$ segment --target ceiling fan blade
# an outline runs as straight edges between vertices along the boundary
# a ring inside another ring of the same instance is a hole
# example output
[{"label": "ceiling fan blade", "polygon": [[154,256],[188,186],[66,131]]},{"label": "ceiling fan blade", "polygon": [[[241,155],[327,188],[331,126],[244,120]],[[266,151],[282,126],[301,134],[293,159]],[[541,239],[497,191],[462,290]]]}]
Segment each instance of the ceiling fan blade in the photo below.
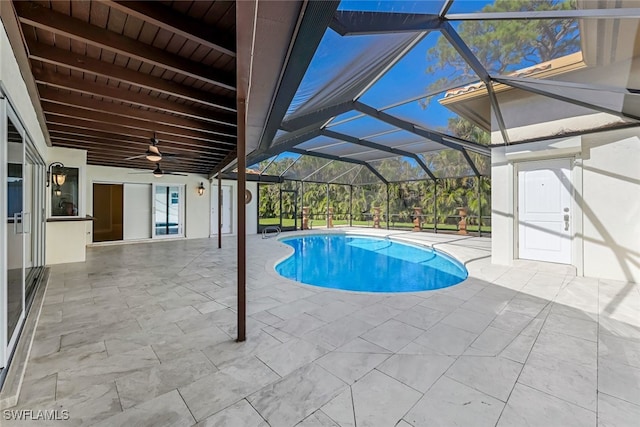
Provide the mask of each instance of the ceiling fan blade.
[{"label": "ceiling fan blade", "polygon": [[145,154],[141,155],[140,155],[129,157],[124,159],[125,161],[137,159],[146,157],[145,156]]},{"label": "ceiling fan blade", "polygon": [[185,176],[189,176],[186,174],[170,172],[164,172],[165,175],[170,175]]},{"label": "ceiling fan blade", "polygon": [[129,174],[149,174],[153,172],[151,171],[148,171],[144,172],[129,172]]}]

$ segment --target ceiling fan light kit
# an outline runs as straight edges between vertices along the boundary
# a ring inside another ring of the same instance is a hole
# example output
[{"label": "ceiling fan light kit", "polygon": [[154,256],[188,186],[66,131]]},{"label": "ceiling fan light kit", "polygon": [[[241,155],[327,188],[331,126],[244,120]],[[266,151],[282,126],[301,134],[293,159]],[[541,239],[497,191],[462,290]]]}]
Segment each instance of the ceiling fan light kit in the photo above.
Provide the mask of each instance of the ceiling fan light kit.
[{"label": "ceiling fan light kit", "polygon": [[145,154],[146,155],[146,159],[153,162],[158,162],[162,159],[162,155],[156,145],[149,145],[149,146]]},{"label": "ceiling fan light kit", "polygon": [[163,171],[160,167],[160,164],[158,163],[157,162],[156,167],[153,172],[154,177],[159,178],[163,176],[164,175]]}]

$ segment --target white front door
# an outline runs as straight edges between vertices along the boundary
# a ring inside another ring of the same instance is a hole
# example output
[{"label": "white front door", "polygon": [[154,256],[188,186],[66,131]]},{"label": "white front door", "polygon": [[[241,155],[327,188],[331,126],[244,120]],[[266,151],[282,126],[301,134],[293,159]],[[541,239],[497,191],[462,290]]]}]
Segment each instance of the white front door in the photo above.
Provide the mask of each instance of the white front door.
[{"label": "white front door", "polygon": [[567,264],[571,264],[571,200],[570,159],[556,159],[543,161],[523,162],[518,165],[518,200],[519,258]]},{"label": "white front door", "polygon": [[[232,234],[232,187],[227,185],[222,185],[222,209],[221,207],[222,215],[222,234]],[[217,185],[213,185],[212,190],[211,223],[211,235],[218,235],[218,190]]]}]

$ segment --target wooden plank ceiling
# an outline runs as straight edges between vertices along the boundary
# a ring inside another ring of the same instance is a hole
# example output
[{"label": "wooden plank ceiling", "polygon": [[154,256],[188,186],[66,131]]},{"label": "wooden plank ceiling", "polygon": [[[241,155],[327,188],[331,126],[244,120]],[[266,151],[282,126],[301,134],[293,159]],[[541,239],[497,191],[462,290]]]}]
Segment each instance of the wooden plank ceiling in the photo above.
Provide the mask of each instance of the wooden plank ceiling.
[{"label": "wooden plank ceiling", "polygon": [[163,157],[162,166],[165,170],[206,174],[215,169],[223,159],[233,158],[236,146],[235,39],[235,1],[70,1],[13,1],[20,24],[51,141],[54,146],[84,149],[88,150],[88,164],[97,165],[153,169],[154,164],[144,158],[124,160],[145,153],[155,133],[160,153],[176,155]]}]

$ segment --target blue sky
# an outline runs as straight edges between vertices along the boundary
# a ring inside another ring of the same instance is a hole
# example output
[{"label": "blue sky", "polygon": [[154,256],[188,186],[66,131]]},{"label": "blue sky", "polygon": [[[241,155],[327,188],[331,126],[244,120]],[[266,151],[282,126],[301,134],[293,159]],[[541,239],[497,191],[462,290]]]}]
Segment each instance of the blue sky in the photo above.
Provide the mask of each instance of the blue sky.
[{"label": "blue sky", "polygon": [[[351,83],[364,73],[354,73],[354,70],[365,69],[375,63],[390,43],[400,44],[416,34],[404,33],[394,34],[348,36],[342,37],[328,28],[298,90],[289,111],[293,112],[321,90],[325,90],[313,101],[313,110],[324,100],[335,95],[343,85]],[[378,109],[425,94],[432,89],[435,82],[441,79],[448,79],[447,83],[438,85],[438,89],[446,89],[454,76],[452,68],[440,68],[430,74],[426,72],[430,64],[427,58],[427,52],[443,37],[440,32],[434,31],[426,36],[359,98],[359,100]],[[431,129],[445,131],[448,119],[456,116],[453,112],[440,105],[437,100],[443,98],[443,93],[438,93],[427,103],[415,102],[388,110],[389,113]],[[400,1],[349,0],[341,2],[339,10],[379,11],[413,13],[439,13],[444,0]],[[479,11],[488,4],[493,4],[493,0],[456,0],[448,13],[466,13]],[[362,128],[367,126],[364,119],[358,119],[350,122],[357,137],[366,137],[366,132]],[[475,76],[454,86],[458,87],[480,80]],[[512,64],[514,69],[529,66],[533,63]],[[343,124],[340,131],[349,134],[349,126]],[[456,29],[460,22],[451,22]]]}]

